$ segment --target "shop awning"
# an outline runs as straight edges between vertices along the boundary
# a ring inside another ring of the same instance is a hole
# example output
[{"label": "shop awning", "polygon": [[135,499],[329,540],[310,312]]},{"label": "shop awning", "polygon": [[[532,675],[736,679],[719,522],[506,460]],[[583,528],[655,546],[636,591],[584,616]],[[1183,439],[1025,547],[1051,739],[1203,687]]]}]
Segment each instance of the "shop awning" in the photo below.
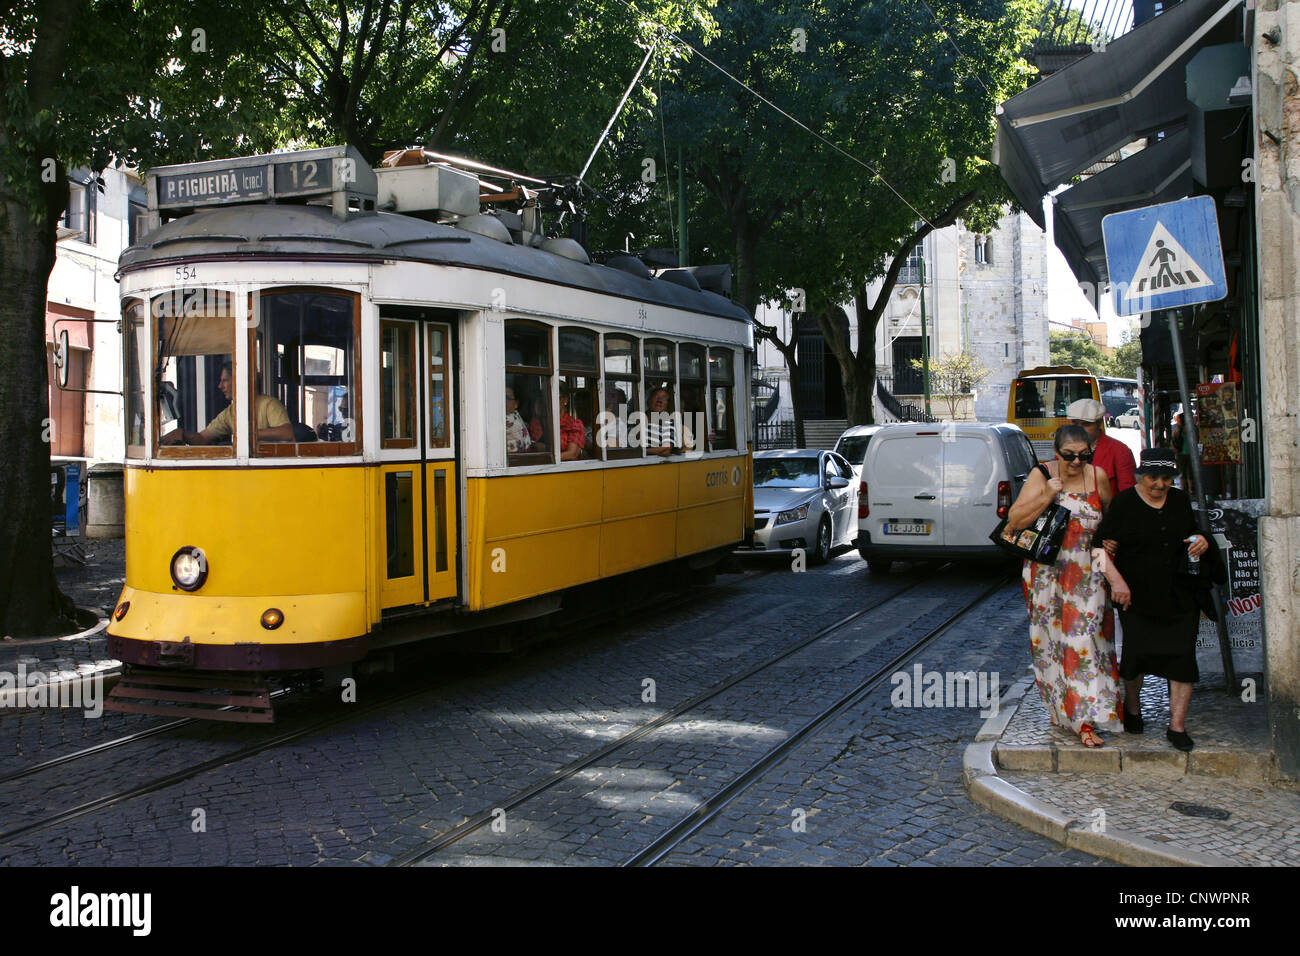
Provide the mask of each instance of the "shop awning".
[{"label": "shop awning", "polygon": [[1101,222],[1104,216],[1117,212],[1172,201],[1190,195],[1193,189],[1190,154],[1190,137],[1186,126],[1056,196],[1053,203],[1055,240],[1079,280],[1101,284],[1108,279]]},{"label": "shop awning", "polygon": [[[1182,123],[1188,114],[1185,67],[1212,29],[1242,5],[1241,0],[1185,0],[1086,57],[1043,80],[999,106],[994,160],[1020,204],[1042,226],[1041,206],[1042,197],[1132,141]],[[1111,180],[1122,189],[1121,179]]]}]

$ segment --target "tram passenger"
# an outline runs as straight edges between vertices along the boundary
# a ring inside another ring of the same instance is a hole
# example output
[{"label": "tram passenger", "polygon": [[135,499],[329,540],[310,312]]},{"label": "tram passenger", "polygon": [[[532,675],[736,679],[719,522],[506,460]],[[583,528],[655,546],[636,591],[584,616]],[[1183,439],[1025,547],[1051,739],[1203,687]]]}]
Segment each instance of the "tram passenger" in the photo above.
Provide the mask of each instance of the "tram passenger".
[{"label": "tram passenger", "polygon": [[678,451],[678,440],[672,414],[669,410],[669,389],[662,385],[653,389],[648,399],[648,413],[643,432],[643,442],[647,454],[664,456],[668,456]]},{"label": "tram passenger", "polygon": [[513,387],[508,385],[505,390],[506,412],[506,418],[505,422],[507,453],[515,453],[530,450],[534,444],[529,429],[519,412],[519,404]]},{"label": "tram passenger", "polygon": [[623,447],[623,439],[627,434],[628,398],[622,389],[611,383],[606,383],[604,405],[601,418],[602,422],[598,440],[602,447],[611,449]]},{"label": "tram passenger", "polygon": [[[230,404],[221,412],[200,432],[192,432],[179,427],[161,438],[160,444],[167,445],[187,444],[194,445],[208,445],[228,443],[233,435],[234,417],[232,361],[225,361],[222,366],[218,386],[223,395]],[[278,442],[294,442],[294,427],[285,408],[275,397],[259,393],[255,399],[256,421],[255,441]]]},{"label": "tram passenger", "polygon": [[588,429],[582,420],[571,413],[574,398],[569,391],[563,391],[560,398],[561,460],[568,461],[581,459],[587,457]]}]

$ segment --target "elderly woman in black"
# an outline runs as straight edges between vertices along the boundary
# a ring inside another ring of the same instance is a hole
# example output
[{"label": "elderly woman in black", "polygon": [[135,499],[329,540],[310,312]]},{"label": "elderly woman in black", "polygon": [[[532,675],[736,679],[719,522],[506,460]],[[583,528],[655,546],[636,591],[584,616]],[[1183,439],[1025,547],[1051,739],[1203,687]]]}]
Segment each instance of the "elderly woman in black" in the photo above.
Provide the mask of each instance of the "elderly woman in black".
[{"label": "elderly woman in black", "polygon": [[1174,450],[1159,448],[1142,450],[1137,485],[1117,495],[1097,529],[1095,539],[1102,541],[1122,581],[1112,574],[1112,598],[1118,607],[1123,636],[1120,675],[1125,682],[1123,723],[1127,733],[1143,732],[1139,695],[1145,673],[1170,680],[1170,720],[1166,738],[1179,750],[1190,751],[1194,745],[1184,726],[1194,682],[1199,679],[1195,650],[1200,608],[1187,561],[1198,563],[1211,547],[1205,536],[1198,532],[1188,495],[1171,484],[1177,469]]}]

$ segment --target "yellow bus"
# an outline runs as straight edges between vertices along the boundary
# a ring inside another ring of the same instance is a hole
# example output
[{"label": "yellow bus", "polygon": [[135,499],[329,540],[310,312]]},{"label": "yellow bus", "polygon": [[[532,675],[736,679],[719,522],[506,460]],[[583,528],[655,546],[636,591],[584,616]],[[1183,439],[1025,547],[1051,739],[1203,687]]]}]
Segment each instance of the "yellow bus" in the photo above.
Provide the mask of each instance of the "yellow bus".
[{"label": "yellow bus", "polygon": [[1053,438],[1057,429],[1070,421],[1066,414],[1069,405],[1080,399],[1089,398],[1101,400],[1097,377],[1087,369],[1068,366],[1041,366],[1021,371],[1012,382],[1008,398],[1008,421],[1017,425],[1028,435],[1041,462],[1054,458]]}]

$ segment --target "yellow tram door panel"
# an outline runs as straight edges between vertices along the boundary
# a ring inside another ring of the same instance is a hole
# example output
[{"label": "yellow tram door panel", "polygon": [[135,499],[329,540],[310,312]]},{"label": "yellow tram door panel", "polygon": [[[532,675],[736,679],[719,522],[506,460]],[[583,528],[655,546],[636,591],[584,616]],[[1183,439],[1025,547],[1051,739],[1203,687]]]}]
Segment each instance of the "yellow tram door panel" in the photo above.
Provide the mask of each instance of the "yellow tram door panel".
[{"label": "yellow tram door panel", "polygon": [[425,563],[428,569],[429,600],[433,602],[458,597],[457,544],[459,540],[457,486],[454,462],[430,462],[424,466],[428,502],[425,533],[427,544]]},{"label": "yellow tram door panel", "polygon": [[379,607],[383,609],[424,603],[424,561],[422,528],[419,522],[422,510],[421,462],[390,463],[374,470],[376,481],[374,497],[378,502],[375,526],[377,535],[376,552],[378,557]]}]

